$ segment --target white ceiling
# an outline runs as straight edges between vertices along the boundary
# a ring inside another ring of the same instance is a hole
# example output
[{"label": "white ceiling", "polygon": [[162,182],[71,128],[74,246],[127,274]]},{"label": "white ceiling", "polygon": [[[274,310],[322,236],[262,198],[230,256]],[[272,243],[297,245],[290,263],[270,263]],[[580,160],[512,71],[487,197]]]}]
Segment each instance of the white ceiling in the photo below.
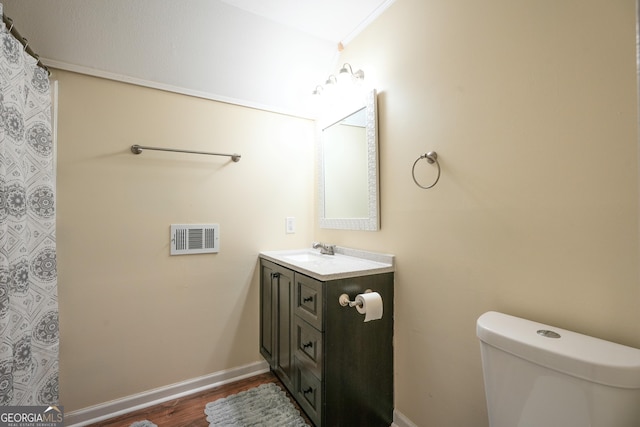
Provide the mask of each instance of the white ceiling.
[{"label": "white ceiling", "polygon": [[336,45],[341,42],[346,44],[354,33],[359,32],[361,25],[365,25],[385,9],[391,2],[380,0],[222,0],[223,2],[306,33],[316,36],[322,39],[331,41]]},{"label": "white ceiling", "polygon": [[4,13],[12,19],[21,34],[47,66],[126,81],[167,90],[305,117],[312,117],[309,101],[311,91],[339,66],[338,43],[346,44],[395,0],[60,0],[52,1],[30,0],[0,0],[4,7]]}]

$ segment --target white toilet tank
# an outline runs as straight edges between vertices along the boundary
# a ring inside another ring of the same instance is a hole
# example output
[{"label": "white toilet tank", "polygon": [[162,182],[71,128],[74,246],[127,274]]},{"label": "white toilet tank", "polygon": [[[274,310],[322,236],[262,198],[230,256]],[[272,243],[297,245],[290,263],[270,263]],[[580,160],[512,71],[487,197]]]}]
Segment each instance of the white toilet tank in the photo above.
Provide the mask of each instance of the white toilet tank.
[{"label": "white toilet tank", "polygon": [[479,317],[477,324],[477,335],[481,341],[481,353],[490,427],[640,427],[640,350],[539,323],[495,312],[488,312]]}]

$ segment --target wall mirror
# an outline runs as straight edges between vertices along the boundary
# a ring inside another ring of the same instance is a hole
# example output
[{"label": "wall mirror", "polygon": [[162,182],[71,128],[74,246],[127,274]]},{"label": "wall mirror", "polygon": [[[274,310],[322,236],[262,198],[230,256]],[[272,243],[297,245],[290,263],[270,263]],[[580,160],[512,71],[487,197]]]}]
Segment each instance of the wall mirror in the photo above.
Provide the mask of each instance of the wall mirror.
[{"label": "wall mirror", "polygon": [[376,90],[371,90],[357,100],[342,103],[338,108],[331,108],[332,113],[327,115],[317,122],[318,169],[318,200],[320,228],[374,231],[380,229],[379,210],[377,108]]}]

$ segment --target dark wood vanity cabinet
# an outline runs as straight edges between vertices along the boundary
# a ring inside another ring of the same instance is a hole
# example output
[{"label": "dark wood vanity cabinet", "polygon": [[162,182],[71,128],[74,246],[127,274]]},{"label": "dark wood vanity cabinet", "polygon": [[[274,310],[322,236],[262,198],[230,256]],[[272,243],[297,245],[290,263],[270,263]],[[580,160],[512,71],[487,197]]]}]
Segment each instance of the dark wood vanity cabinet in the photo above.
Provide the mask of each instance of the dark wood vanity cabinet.
[{"label": "dark wood vanity cabinet", "polygon": [[[393,422],[393,272],[324,281],[318,280],[267,260],[261,258],[260,339],[260,351],[276,374],[317,427],[378,427],[388,427]],[[368,289],[380,293],[383,300],[383,319],[364,322],[364,316],[354,308],[341,306],[338,301],[341,294],[346,293],[351,300]]]}]

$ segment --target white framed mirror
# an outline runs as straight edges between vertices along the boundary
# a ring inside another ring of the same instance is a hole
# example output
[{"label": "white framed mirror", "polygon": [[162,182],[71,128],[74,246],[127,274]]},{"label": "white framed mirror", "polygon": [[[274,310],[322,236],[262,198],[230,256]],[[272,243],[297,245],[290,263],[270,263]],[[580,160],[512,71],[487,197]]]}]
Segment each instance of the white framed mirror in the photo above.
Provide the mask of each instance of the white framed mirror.
[{"label": "white framed mirror", "polygon": [[379,206],[377,100],[376,89],[367,92],[362,98],[348,102],[344,102],[337,108],[330,108],[331,112],[317,122],[318,169],[318,203],[320,228],[375,231],[380,229]]}]

